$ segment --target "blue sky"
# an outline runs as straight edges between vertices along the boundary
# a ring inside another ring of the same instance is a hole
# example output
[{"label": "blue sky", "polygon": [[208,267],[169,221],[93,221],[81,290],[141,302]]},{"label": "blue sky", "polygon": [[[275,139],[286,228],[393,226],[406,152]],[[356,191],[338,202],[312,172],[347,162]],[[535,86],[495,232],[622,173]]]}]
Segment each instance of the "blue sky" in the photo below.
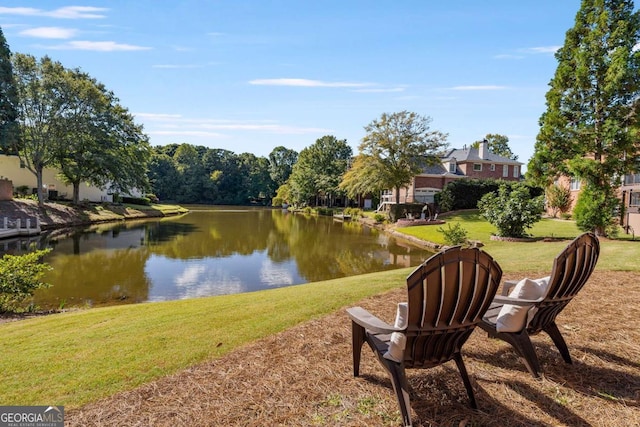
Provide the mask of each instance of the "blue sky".
[{"label": "blue sky", "polygon": [[0,25],[12,52],[28,53],[40,58],[46,54],[69,68],[79,67],[111,89],[144,129],[152,144],[187,143],[266,156],[279,144],[298,152],[326,134],[347,140],[356,153],[366,125],[384,113],[409,110],[432,118],[431,129],[447,133],[451,148],[460,148],[492,133],[507,135],[512,149],[525,164],[532,154],[540,116],[545,110],[545,94],[557,65],[553,52],[562,45],[580,7],[580,0],[461,0],[454,2],[431,0],[402,1],[290,0],[166,1],[162,0],[46,1],[3,0],[0,10]]}]

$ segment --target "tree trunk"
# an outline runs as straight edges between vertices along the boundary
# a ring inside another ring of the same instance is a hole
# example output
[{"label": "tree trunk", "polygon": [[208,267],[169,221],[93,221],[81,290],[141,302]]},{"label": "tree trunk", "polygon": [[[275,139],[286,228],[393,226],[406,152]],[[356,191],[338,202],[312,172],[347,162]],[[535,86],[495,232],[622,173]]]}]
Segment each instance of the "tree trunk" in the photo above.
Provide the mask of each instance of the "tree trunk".
[{"label": "tree trunk", "polygon": [[79,203],[79,190],[80,182],[73,182],[73,198],[72,202],[74,205],[78,205]]},{"label": "tree trunk", "polygon": [[395,188],[396,194],[396,204],[399,205],[400,203],[400,188],[399,186]]},{"label": "tree trunk", "polygon": [[43,179],[43,168],[39,165],[36,169],[37,194],[39,207],[43,207],[44,205]]}]

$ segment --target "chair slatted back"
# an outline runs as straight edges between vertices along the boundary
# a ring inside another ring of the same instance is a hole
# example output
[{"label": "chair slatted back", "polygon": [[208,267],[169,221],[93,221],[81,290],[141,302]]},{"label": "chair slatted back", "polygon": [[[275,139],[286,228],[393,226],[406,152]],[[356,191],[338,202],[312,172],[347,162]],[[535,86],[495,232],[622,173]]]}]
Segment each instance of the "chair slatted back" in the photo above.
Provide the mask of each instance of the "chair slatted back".
[{"label": "chair slatted back", "polygon": [[598,239],[594,234],[589,232],[579,236],[566,247],[554,260],[552,271],[550,276],[547,294],[544,299],[538,306],[538,311],[529,324],[528,329],[529,333],[535,333],[543,330],[545,326],[554,321],[556,317],[582,288],[588,280],[594,270],[599,257],[600,247]]},{"label": "chair slatted back", "polygon": [[405,349],[405,364],[409,367],[431,367],[449,360],[458,352],[490,305],[500,283],[502,272],[501,268],[491,256],[477,248],[467,248],[453,247],[434,255],[413,271],[407,278],[408,296],[408,310],[407,345]]}]

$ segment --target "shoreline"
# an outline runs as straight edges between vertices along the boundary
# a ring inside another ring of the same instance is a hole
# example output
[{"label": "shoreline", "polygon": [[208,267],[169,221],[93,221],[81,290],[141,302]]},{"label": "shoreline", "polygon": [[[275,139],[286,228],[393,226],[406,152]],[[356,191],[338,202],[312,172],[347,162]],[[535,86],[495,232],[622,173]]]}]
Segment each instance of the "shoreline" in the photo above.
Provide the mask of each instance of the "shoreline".
[{"label": "shoreline", "polygon": [[83,204],[76,206],[53,202],[45,202],[44,207],[40,207],[36,201],[29,199],[16,199],[9,201],[0,201],[0,219],[7,217],[11,221],[32,219],[38,219],[41,230],[48,230],[109,222],[122,221],[133,219],[155,218],[178,215],[189,211],[177,205],[162,205],[136,206],[111,203],[92,204]]}]

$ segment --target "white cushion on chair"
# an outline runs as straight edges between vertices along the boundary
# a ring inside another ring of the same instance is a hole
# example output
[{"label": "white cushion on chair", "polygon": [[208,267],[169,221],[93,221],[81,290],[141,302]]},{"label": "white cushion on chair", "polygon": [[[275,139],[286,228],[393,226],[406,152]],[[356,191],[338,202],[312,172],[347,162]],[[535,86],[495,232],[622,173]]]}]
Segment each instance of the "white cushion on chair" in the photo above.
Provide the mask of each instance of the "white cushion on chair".
[{"label": "white cushion on chair", "polygon": [[[404,350],[406,345],[406,334],[399,332],[392,332],[388,349],[383,356],[385,358],[399,363],[403,361]],[[397,328],[406,328],[408,320],[408,303],[404,302],[405,303],[398,303],[396,317],[394,326]]]},{"label": "white cushion on chair", "polygon": [[[527,314],[530,309],[536,309],[529,306],[521,306],[509,304],[505,304],[501,309],[496,320],[496,330],[499,332],[518,332],[524,329],[527,325]],[[521,299],[534,300],[543,297],[546,293],[550,277],[543,278],[534,280],[527,278],[522,279],[514,288],[508,297]]]}]

